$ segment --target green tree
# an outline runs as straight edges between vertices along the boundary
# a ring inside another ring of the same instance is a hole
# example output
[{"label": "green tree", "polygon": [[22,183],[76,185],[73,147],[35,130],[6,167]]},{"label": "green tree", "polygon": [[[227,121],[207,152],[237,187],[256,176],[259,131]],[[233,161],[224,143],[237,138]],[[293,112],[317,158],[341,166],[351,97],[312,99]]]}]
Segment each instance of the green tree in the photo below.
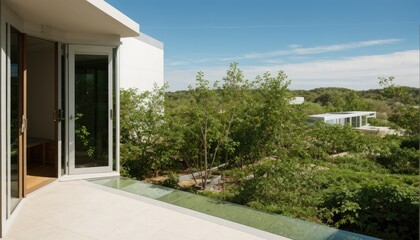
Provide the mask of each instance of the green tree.
[{"label": "green tree", "polygon": [[252,91],[249,91],[245,99],[246,105],[242,110],[237,122],[234,123],[232,134],[234,141],[238,143],[234,155],[241,167],[247,164],[255,163],[267,157],[284,153],[285,149],[292,148],[297,145],[302,137],[302,129],[305,124],[305,115],[300,106],[295,106],[290,104],[290,100],[292,95],[288,88],[290,82],[284,72],[280,71],[276,76],[266,73],[261,76],[257,76],[256,80],[252,83]]},{"label": "green tree", "polygon": [[130,176],[138,179],[142,179],[152,175],[157,176],[161,170],[165,169],[169,166],[173,152],[169,140],[170,130],[168,126],[164,112],[164,91],[167,86],[159,87],[155,85],[153,90],[140,93],[135,89],[122,89],[120,95],[120,126],[121,158],[122,174]]},{"label": "green tree", "polygon": [[294,106],[289,103],[292,95],[288,89],[290,83],[283,71],[274,76],[268,73],[258,77],[252,82],[245,80],[241,71],[236,64],[232,64],[220,86],[216,82],[211,88],[209,81],[205,80],[203,73],[198,73],[195,88],[190,86],[189,103],[181,112],[177,113],[180,132],[179,139],[181,157],[190,169],[201,172],[202,187],[205,188],[210,173],[210,169],[220,163],[227,163],[231,165],[237,163],[241,166],[259,161],[269,156],[276,155],[297,144],[305,116],[298,106]]},{"label": "green tree", "polygon": [[[311,151],[315,150],[317,154],[321,151],[327,154],[335,154],[345,152],[360,152],[363,148],[364,143],[362,134],[354,129],[348,124],[344,126],[337,124],[328,124],[321,122],[316,122],[315,125],[310,128],[308,133],[308,137],[307,141],[311,144],[309,150]],[[315,158],[316,154],[310,154]],[[317,157],[322,157],[322,155],[320,156]]]},{"label": "green tree", "polygon": [[379,77],[379,83],[384,89],[385,95],[393,100],[392,107],[393,113],[389,116],[389,120],[404,130],[406,135],[413,136],[417,138],[419,133],[420,129],[419,117],[420,111],[418,106],[416,106],[416,101],[413,96],[409,91],[408,87],[394,85],[394,77]]},{"label": "green tree", "polygon": [[319,104],[310,102],[305,102],[303,103],[304,109],[305,114],[310,115],[316,114],[320,114],[325,113],[325,109]]},{"label": "green tree", "polygon": [[201,179],[201,185],[204,190],[213,167],[222,162],[222,154],[226,155],[233,151],[235,143],[231,138],[231,128],[239,112],[238,109],[241,104],[241,97],[242,91],[246,82],[243,78],[242,71],[237,68],[237,64],[232,64],[225,77],[222,86],[219,86],[217,81],[211,88],[209,81],[205,79],[202,72],[197,73],[196,84],[194,88],[190,86],[189,103],[181,115],[183,116],[180,129],[182,135],[180,150],[181,156],[191,170],[199,171]]},{"label": "green tree", "polygon": [[365,110],[369,110],[367,103],[365,99],[359,96],[357,92],[352,90],[344,89],[336,90],[338,89],[331,89],[325,92],[317,97],[314,101],[321,104],[321,105],[326,107],[327,111],[331,112],[350,111]]}]

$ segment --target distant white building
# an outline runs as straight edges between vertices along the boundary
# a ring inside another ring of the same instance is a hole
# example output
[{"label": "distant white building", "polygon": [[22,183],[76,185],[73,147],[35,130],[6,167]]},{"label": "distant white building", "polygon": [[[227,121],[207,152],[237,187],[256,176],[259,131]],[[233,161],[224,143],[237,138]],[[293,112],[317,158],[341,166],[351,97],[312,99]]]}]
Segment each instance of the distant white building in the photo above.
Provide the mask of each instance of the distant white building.
[{"label": "distant white building", "polygon": [[304,101],[304,97],[293,97],[295,98],[291,99],[289,103],[292,104],[302,104]]},{"label": "distant white building", "polygon": [[360,128],[368,125],[368,119],[371,118],[376,118],[376,112],[362,111],[349,111],[345,112],[338,112],[321,114],[311,115],[309,117],[309,121],[312,126],[316,121],[322,121],[328,124],[338,124],[343,125],[348,124],[355,128]]}]

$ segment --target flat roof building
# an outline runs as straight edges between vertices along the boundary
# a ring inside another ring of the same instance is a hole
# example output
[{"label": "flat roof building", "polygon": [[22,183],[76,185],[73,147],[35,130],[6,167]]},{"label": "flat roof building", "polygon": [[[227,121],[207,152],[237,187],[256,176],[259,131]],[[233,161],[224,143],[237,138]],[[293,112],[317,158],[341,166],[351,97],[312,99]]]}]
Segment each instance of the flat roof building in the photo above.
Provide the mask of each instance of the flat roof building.
[{"label": "flat roof building", "polygon": [[304,103],[304,97],[295,97],[291,99],[289,103],[295,105],[299,105]]},{"label": "flat roof building", "polygon": [[338,124],[343,125],[348,124],[355,128],[359,128],[368,125],[368,118],[376,118],[376,112],[366,111],[347,111],[345,112],[337,112],[320,114],[310,115],[309,118],[309,122],[312,126],[316,121],[321,121],[326,123],[329,124]]}]

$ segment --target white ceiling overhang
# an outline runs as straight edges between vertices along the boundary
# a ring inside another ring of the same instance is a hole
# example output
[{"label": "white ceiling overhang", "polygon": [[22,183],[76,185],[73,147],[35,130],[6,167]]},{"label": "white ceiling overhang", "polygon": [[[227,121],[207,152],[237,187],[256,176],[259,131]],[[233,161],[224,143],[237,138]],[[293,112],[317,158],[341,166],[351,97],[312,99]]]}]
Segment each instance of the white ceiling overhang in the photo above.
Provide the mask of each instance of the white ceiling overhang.
[{"label": "white ceiling overhang", "polygon": [[119,11],[103,0],[3,0],[9,8],[10,8],[26,22],[38,24],[48,28],[58,29],[62,31],[70,33],[108,35],[117,35],[121,37],[133,37],[138,36],[140,31],[139,24],[134,21]]}]

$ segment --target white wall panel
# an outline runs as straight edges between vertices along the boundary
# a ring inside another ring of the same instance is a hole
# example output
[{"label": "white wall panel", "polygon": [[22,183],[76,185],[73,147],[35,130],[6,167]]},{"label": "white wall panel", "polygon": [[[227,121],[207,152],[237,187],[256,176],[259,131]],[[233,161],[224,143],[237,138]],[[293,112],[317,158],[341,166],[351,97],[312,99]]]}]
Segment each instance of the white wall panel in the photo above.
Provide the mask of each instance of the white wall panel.
[{"label": "white wall panel", "polygon": [[130,88],[137,88],[139,92],[150,90],[153,88],[154,83],[156,83],[160,86],[162,86],[164,82],[164,52],[162,43],[148,36],[141,33],[139,38],[123,38],[122,41],[120,56],[120,87],[125,89]]}]

